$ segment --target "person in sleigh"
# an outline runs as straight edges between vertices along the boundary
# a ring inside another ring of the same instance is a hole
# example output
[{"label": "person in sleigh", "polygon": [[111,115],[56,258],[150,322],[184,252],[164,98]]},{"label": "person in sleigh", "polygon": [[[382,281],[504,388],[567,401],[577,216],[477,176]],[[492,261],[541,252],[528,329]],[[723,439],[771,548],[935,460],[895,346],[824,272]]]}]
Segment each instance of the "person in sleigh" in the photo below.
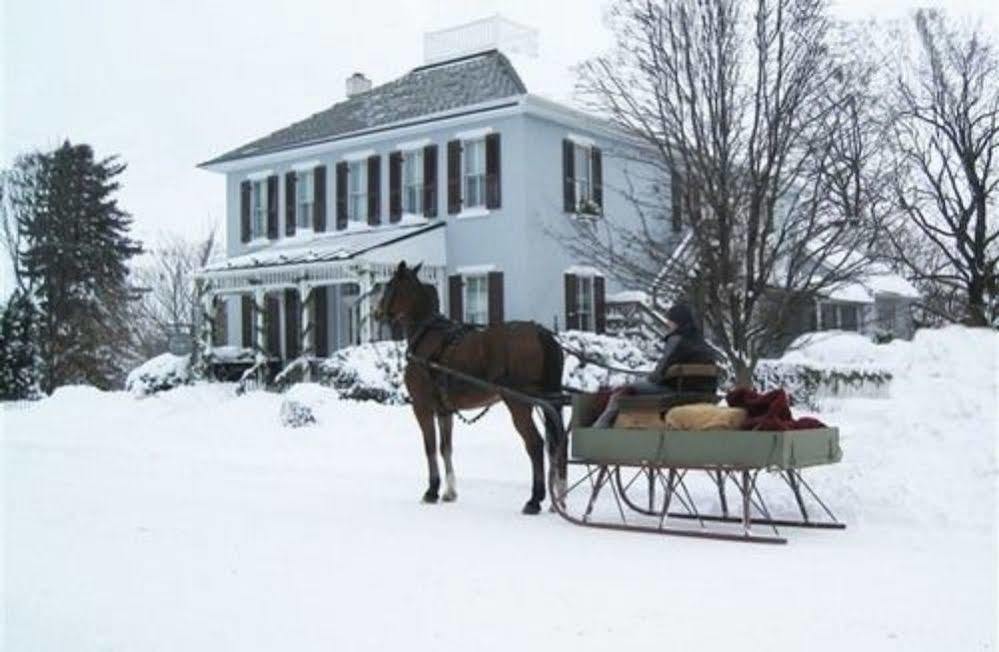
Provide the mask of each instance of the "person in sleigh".
[{"label": "person in sleigh", "polygon": [[642,380],[621,387],[613,391],[603,412],[592,426],[599,428],[609,428],[614,422],[620,409],[619,405],[621,397],[627,395],[664,395],[676,390],[665,377],[666,371],[669,367],[679,364],[716,364],[716,352],[705,340],[696,324],[692,310],[685,304],[679,303],[672,306],[666,313],[666,324],[669,329],[664,341],[662,355],[654,370]]}]

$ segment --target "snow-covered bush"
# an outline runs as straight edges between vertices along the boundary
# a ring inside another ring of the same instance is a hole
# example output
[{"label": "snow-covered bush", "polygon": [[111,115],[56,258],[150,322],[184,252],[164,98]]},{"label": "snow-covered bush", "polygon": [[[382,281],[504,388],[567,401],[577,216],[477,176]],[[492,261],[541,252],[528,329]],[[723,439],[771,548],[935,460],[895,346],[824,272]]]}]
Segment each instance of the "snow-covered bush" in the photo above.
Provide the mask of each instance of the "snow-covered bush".
[{"label": "snow-covered bush", "polygon": [[341,398],[360,400],[369,400],[385,404],[404,404],[410,400],[403,381],[406,346],[405,342],[385,341],[344,348],[337,351],[319,364],[319,382],[336,390]]},{"label": "snow-covered bush", "polygon": [[147,361],[128,374],[125,385],[126,390],[138,396],[146,396],[192,382],[189,357],[165,353]]},{"label": "snow-covered bush", "polygon": [[280,409],[280,419],[283,426],[293,428],[298,428],[317,423],[311,406],[300,401],[291,399],[285,399],[282,403]]},{"label": "snow-covered bush", "polygon": [[[562,385],[587,391],[595,391],[601,387],[621,385],[636,380],[653,369],[657,361],[657,357],[643,349],[639,342],[582,331],[571,330],[557,334],[558,339],[566,350]],[[594,364],[589,364],[590,360],[619,369],[635,370],[634,374],[609,370]]]}]

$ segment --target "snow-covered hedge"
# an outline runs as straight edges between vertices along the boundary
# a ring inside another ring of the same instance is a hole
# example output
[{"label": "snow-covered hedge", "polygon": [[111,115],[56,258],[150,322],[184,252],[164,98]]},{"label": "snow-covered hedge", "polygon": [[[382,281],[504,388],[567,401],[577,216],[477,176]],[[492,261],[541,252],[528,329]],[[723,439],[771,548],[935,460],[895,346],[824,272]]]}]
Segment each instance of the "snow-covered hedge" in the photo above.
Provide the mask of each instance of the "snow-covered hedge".
[{"label": "snow-covered hedge", "polygon": [[370,400],[386,404],[404,404],[410,401],[403,380],[406,346],[405,342],[386,341],[366,344],[340,349],[319,364],[319,382],[335,389],[341,398],[360,400]]},{"label": "snow-covered hedge", "polygon": [[[559,341],[567,350],[580,353],[583,359],[567,351],[563,376],[563,385],[587,391],[595,391],[601,387],[618,386],[640,378],[654,368],[658,358],[653,354],[646,351],[638,342],[582,331],[570,330],[558,334]],[[593,364],[587,364],[590,360],[620,369],[634,370],[633,374],[609,370]]]},{"label": "snow-covered hedge", "polygon": [[126,390],[138,396],[145,396],[171,389],[180,385],[189,384],[192,380],[189,357],[165,353],[146,361],[127,375],[125,386]]}]

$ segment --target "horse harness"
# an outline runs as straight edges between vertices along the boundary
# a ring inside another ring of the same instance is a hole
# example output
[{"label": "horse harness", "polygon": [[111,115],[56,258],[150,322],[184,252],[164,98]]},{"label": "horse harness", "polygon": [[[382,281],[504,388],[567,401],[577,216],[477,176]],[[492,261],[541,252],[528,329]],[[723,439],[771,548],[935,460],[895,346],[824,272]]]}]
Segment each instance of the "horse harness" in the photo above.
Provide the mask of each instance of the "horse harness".
[{"label": "horse harness", "polygon": [[[456,322],[437,313],[418,323],[412,334],[407,337],[407,351],[410,356],[414,355],[417,348],[425,336],[432,331],[440,331],[443,335],[440,343],[433,351],[422,357],[425,361],[441,364],[441,360],[448,349],[470,332],[480,329],[482,327]],[[475,423],[484,416],[492,406],[488,404],[475,416],[467,420],[460,412],[447,398],[448,377],[444,374],[435,373],[428,367],[426,370],[431,379],[438,404],[444,408],[440,416],[456,415],[462,422],[469,425]]]}]

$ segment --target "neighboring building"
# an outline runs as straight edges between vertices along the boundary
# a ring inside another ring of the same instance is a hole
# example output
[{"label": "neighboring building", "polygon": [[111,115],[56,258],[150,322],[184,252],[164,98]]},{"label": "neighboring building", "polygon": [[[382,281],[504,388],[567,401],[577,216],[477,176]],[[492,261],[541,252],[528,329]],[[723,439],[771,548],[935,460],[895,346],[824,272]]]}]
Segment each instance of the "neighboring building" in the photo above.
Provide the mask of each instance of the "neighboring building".
[{"label": "neighboring building", "polygon": [[206,308],[215,316],[211,346],[261,350],[275,362],[291,360],[304,353],[321,357],[340,347],[390,336],[369,317],[376,290],[389,278],[400,260],[423,264],[422,277],[437,287],[443,311],[457,319],[480,324],[515,319],[533,320],[552,327],[604,331],[607,293],[620,290],[602,271],[572,258],[559,241],[573,232],[570,220],[599,220],[604,212],[626,221],[635,211],[628,199],[608,189],[624,187],[625,163],[604,153],[627,144],[608,126],[581,112],[529,93],[509,59],[496,48],[447,59],[437,50],[432,63],[418,67],[398,79],[376,87],[359,73],[347,79],[347,100],[200,165],[227,176],[227,257],[207,266],[199,276],[207,288]]}]

